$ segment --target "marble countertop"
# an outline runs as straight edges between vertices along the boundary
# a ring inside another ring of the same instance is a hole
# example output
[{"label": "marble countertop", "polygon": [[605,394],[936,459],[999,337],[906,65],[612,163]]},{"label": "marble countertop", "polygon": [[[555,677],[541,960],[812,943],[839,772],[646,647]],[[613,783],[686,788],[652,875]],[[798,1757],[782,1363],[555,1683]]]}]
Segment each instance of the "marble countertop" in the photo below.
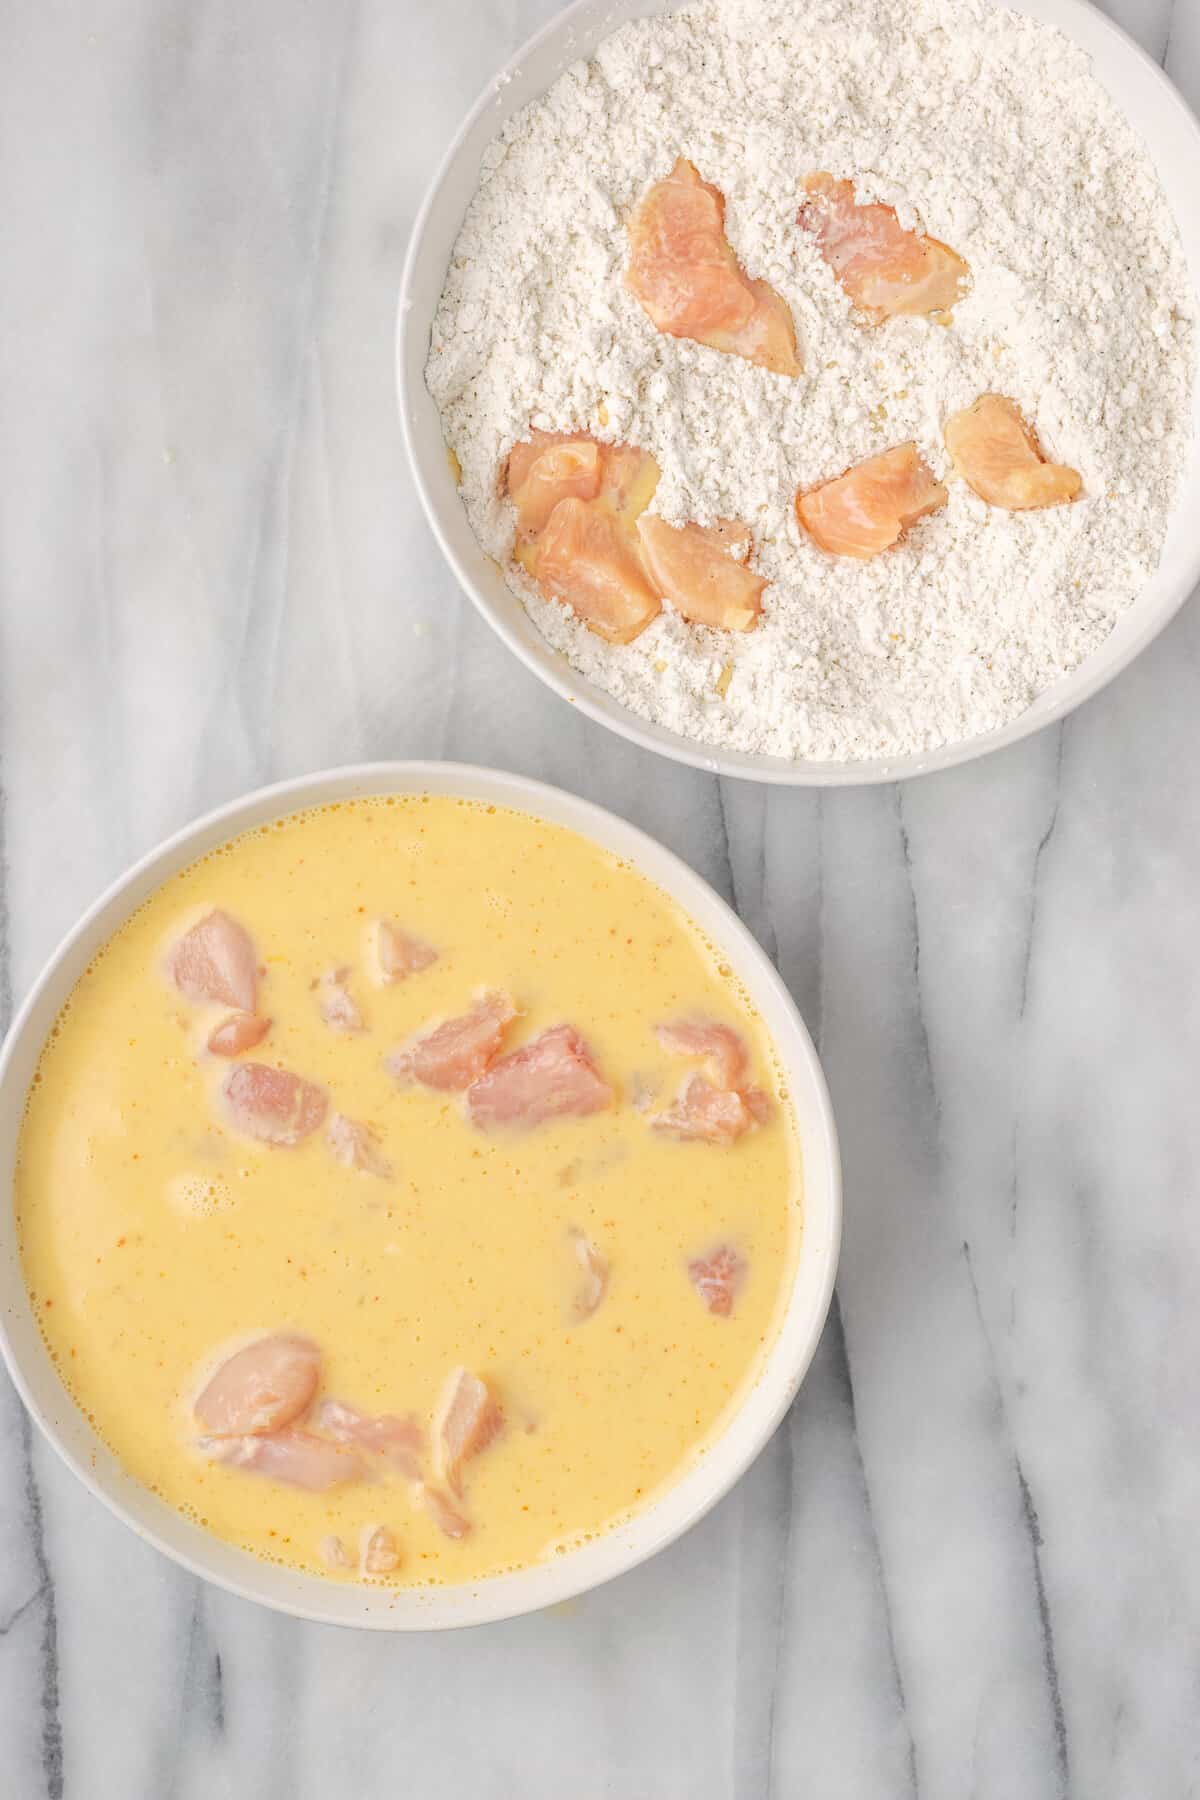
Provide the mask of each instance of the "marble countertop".
[{"label": "marble countertop", "polygon": [[[202,1586],[124,1531],[59,1465],[0,1378],[0,1791],[16,1800],[435,1799],[808,1800],[1177,1800],[1200,1791],[1200,1306],[1197,911],[1200,876],[1200,612],[1193,602],[1134,668],[1064,725],[984,763],[898,788],[818,794],[727,783],[637,753],[541,690],[478,621],[442,564],[408,485],[392,398],[392,315],[406,235],[425,184],[465,106],[555,0],[45,0],[0,7],[0,751],[4,789],[0,1001],[7,1012],[81,908],[136,855],[201,810],[265,781],[344,761],[413,755],[491,761],[573,788],[656,832],[731,899],[778,962],[819,1042],[844,1136],[847,1217],[838,1296],[817,1361],[790,1418],[749,1476],[700,1528],[649,1566],[556,1613],[440,1639],[385,1639],[293,1623]],[[1200,101],[1200,4],[1119,0],[1109,10]]]}]

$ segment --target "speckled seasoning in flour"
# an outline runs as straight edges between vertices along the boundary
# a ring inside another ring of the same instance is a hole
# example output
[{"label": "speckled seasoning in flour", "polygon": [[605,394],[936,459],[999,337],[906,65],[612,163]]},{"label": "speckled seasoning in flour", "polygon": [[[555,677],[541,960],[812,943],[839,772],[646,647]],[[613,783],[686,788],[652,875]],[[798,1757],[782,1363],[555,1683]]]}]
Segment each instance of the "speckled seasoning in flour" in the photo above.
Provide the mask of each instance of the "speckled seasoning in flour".
[{"label": "speckled seasoning in flour", "polygon": [[[663,473],[652,508],[673,522],[744,519],[756,535],[755,567],[769,578],[760,628],[745,635],[692,627],[668,609],[630,646],[608,645],[512,569],[509,579],[546,638],[583,673],[638,714],[712,746],[814,759],[888,758],[923,751],[1003,725],[1101,643],[1155,567],[1189,445],[1195,304],[1175,227],[1148,157],[1072,44],[1044,25],[967,0],[866,0],[849,19],[841,0],[705,0],[669,17],[626,24],[511,122],[486,157],[484,178],[461,230],[434,328],[426,377],[462,469],[462,495],[480,544],[507,567],[514,519],[497,483],[504,457],[529,428],[584,431],[651,450]],[[790,303],[805,369],[794,381],[656,330],[623,285],[629,211],[681,153],[727,196],[726,233],[748,275],[768,280]],[[914,317],[866,329],[796,217],[802,175],[821,168],[856,179],[859,198],[883,200],[967,257],[974,280],[950,327]],[[951,490],[948,505],[871,563],[827,557],[798,528],[794,493],[910,437]],[[1047,455],[1081,471],[1085,497],[1055,510],[1015,514],[988,507],[952,476],[941,435],[944,418],[988,389],[1012,396],[1035,424]]]}]

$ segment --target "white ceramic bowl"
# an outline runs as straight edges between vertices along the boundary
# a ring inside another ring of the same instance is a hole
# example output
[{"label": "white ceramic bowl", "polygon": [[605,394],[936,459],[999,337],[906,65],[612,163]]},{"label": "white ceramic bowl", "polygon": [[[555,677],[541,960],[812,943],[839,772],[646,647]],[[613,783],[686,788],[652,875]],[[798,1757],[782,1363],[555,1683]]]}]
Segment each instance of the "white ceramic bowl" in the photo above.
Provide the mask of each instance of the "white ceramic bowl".
[{"label": "white ceramic bowl", "polygon": [[[1159,568],[1102,646],[1075,671],[1048,690],[1020,717],[998,730],[923,755],[848,763],[793,760],[726,750],[696,742],[640,718],[581,675],[547,644],[474,538],[450,471],[439,416],[423,380],[431,327],[457,233],[477,185],[483,151],[510,117],[545,90],[571,62],[591,56],[600,41],[629,19],[676,10],[680,0],[577,0],[530,41],[478,100],[442,162],[415,224],[401,286],[396,352],[401,421],[416,484],[434,533],[463,588],[509,648],[558,694],[632,742],[712,772],[779,784],[855,786],[949,768],[1015,742],[1062,717],[1107,684],[1159,633],[1200,580],[1200,390],[1197,394],[1194,448]],[[1057,27],[1091,54],[1096,74],[1144,139],[1177,221],[1195,287],[1200,293],[1200,126],[1166,76],[1126,34],[1084,0],[1012,0],[1011,9]]]},{"label": "white ceramic bowl", "polygon": [[516,808],[574,830],[633,864],[674,898],[717,946],[746,988],[773,1038],[795,1107],[803,1149],[805,1190],[802,1246],[796,1277],[776,1341],[759,1376],[721,1435],[675,1486],[634,1520],[585,1546],[526,1571],[452,1588],[397,1592],[339,1583],[269,1564],[217,1539],[158,1499],[127,1474],[69,1397],[47,1352],[30,1308],[18,1256],[11,1199],[0,1226],[0,1346],[23,1400],[51,1443],[88,1488],[137,1533],[193,1572],[245,1598],[315,1620],[377,1629],[420,1630],[475,1624],[521,1614],[562,1600],[627,1571],[678,1537],[721,1498],[760,1451],[790,1405],[815,1351],[831,1298],[840,1240],[840,1170],[835,1128],[825,1081],[810,1037],[783,982],[748,930],[704,881],[666,849],[614,815],[556,789],[509,774],[453,764],[408,762],[347,768],[263,789],[190,825],[140,862],[94,905],[55,953],[17,1016],[0,1059],[0,1180],[11,1194],[15,1151],[27,1092],[44,1041],[68,995],[100,946],[165,879],[238,832],[304,807],[358,795],[425,792],[469,797]]}]

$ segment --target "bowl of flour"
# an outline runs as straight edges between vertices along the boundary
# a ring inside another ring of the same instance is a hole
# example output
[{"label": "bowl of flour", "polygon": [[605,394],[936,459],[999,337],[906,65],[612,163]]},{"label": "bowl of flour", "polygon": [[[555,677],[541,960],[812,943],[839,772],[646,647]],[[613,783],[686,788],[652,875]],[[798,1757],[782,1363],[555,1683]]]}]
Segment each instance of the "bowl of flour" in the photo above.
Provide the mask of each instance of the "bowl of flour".
[{"label": "bowl of flour", "polygon": [[[975,0],[867,0],[849,19],[841,0],[696,0],[684,6],[580,0],[549,25],[489,87],[451,148],[416,224],[402,286],[397,346],[401,417],[415,478],[431,524],[464,589],[514,652],[564,698],[636,743],[716,772],[779,783],[853,785],[948,767],[1015,741],[1062,716],[1115,676],[1164,625],[1200,578],[1200,413],[1195,376],[1200,265],[1200,128],[1162,72],[1107,19],[1079,0],[1031,0],[1013,11]],[[662,473],[652,506],[672,523],[730,517],[751,524],[756,571],[768,581],[756,630],[725,633],[690,624],[669,607],[630,645],[608,644],[512,563],[513,513],[500,477],[508,451],[534,427],[635,444],[653,454]],[[727,236],[747,274],[771,283],[791,308],[804,367],[794,380],[654,329],[624,285],[630,213],[681,155],[725,194]],[[865,326],[796,219],[803,175],[822,168],[847,176],[966,257],[972,281],[950,324],[910,317]],[[869,563],[823,553],[796,522],[795,493],[908,439],[949,487],[947,505]],[[953,475],[941,433],[945,418],[990,389],[1017,401],[1051,457],[1080,471],[1084,494],[1072,505],[1020,513],[988,506]]]}]

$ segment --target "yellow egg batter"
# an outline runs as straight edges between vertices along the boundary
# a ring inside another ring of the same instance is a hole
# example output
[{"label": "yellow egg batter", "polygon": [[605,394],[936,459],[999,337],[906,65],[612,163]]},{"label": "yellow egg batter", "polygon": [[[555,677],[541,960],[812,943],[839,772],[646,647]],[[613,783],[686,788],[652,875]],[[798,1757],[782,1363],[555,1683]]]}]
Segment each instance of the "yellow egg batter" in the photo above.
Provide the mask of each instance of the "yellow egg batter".
[{"label": "yellow egg batter", "polygon": [[[458,1582],[530,1564],[630,1513],[683,1471],[756,1371],[776,1326],[800,1240],[800,1148],[763,1027],[699,931],[659,888],[583,838],[530,816],[449,798],[362,799],[297,814],[239,837],[167,882],[115,936],[77,986],[45,1049],[23,1126],[17,1174],[18,1223],[27,1282],[45,1338],[71,1393],[127,1468],[170,1503],[250,1552],[327,1574],[317,1547],[335,1533],[354,1559],[364,1527],[386,1523],[401,1549],[397,1583]],[[505,1411],[503,1433],[464,1469],[469,1535],[449,1541],[398,1476],[311,1493],[205,1459],[191,1408],[198,1372],[227,1341],[283,1327],[308,1334],[322,1349],[321,1391],[370,1413],[431,1415],[449,1371],[462,1364],[486,1380]],[[272,1029],[250,1056],[325,1084],[336,1108],[372,1124],[395,1173],[389,1181],[339,1166],[319,1132],[293,1148],[244,1140],[222,1120],[214,1091],[232,1065],[204,1052],[195,1009],[165,979],[164,953],[183,922],[216,905],[249,929],[263,970],[259,1004]],[[438,1017],[463,1013],[478,989],[507,989],[521,1009],[505,1050],[564,1020],[580,1029],[618,1100],[612,1111],[489,1136],[467,1123],[458,1096],[398,1086],[382,1065],[385,1052]],[[689,1070],[655,1043],[655,1023],[698,1013],[735,1023],[750,1044],[754,1078],[775,1100],[772,1118],[730,1146],[680,1142],[652,1131],[633,1100],[649,1090],[667,1102]],[[363,943],[372,920],[389,917],[440,951],[437,964],[388,988],[371,985]],[[729,1318],[708,1312],[688,1277],[687,1263],[719,1241],[737,1244],[748,1270]],[[345,966],[367,1029],[340,1037],[322,1020],[312,982],[330,966]],[[571,1230],[584,1231],[610,1263],[608,1292],[582,1324],[570,1312],[581,1278]]]}]

